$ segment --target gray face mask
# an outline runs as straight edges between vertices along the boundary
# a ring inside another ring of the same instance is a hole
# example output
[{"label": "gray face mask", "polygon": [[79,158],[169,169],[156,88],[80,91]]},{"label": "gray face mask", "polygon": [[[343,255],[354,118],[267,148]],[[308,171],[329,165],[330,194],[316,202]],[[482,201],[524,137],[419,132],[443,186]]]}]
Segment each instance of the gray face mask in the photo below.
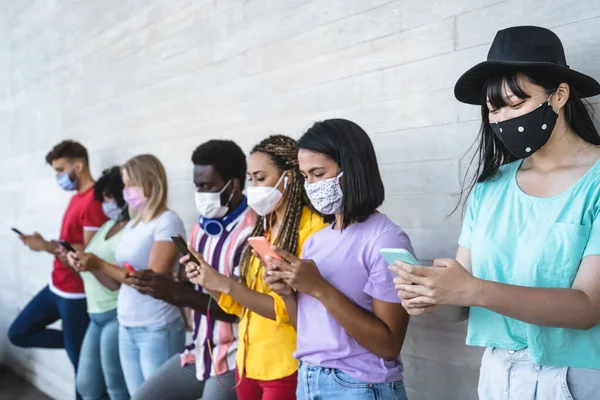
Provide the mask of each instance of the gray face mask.
[{"label": "gray face mask", "polygon": [[332,215],[341,212],[343,204],[343,192],[339,182],[340,179],[343,175],[343,171],[335,177],[310,184],[306,183],[304,185],[306,193],[313,207],[319,212],[324,215]]},{"label": "gray face mask", "polygon": [[119,221],[121,218],[123,213],[123,209],[119,207],[117,203],[112,201],[106,201],[102,203],[102,208],[105,215],[109,218],[114,221]]}]

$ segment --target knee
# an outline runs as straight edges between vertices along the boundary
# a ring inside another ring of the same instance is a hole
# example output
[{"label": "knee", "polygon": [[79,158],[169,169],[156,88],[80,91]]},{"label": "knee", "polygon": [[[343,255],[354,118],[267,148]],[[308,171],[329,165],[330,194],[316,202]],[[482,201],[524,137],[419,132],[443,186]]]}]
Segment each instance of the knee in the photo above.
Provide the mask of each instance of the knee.
[{"label": "knee", "polygon": [[88,400],[102,400],[104,393],[104,386],[99,382],[103,383],[101,379],[95,379],[89,372],[84,369],[78,369],[76,376],[76,385],[77,391],[84,399]]},{"label": "knee", "polygon": [[15,346],[22,347],[27,347],[27,333],[23,330],[14,322],[13,322],[8,330],[8,338],[11,344]]}]

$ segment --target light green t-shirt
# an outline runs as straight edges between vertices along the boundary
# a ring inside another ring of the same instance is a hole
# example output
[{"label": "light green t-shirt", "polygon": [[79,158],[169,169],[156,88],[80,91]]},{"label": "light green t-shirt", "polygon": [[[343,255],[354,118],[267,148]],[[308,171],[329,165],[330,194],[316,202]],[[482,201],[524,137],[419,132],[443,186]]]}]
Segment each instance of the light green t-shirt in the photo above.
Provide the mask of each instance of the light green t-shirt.
[{"label": "light green t-shirt", "polygon": [[[118,290],[114,291],[107,288],[99,282],[91,272],[82,272],[80,275],[83,280],[87,301],[87,305],[88,313],[101,313],[113,310],[117,308]],[[111,264],[116,264],[115,257],[116,249],[121,241],[123,236],[123,228],[118,232],[107,240],[106,235],[115,224],[112,220],[107,222],[99,229],[85,249],[86,253],[91,253]]]},{"label": "light green t-shirt", "polygon": [[[539,198],[528,195],[518,187],[516,176],[521,160],[502,166],[498,174],[487,181],[476,185],[470,199],[459,243],[463,247],[470,249],[473,274],[482,279],[516,285],[543,288],[571,288],[583,257],[600,254],[600,160],[595,164],[576,184],[563,194],[552,198]],[[542,327],[518,321],[479,307],[472,307],[470,311],[467,340],[468,345],[492,347],[513,350],[518,350],[528,347],[533,361],[539,365],[600,369],[600,325],[586,331],[582,330]]]}]

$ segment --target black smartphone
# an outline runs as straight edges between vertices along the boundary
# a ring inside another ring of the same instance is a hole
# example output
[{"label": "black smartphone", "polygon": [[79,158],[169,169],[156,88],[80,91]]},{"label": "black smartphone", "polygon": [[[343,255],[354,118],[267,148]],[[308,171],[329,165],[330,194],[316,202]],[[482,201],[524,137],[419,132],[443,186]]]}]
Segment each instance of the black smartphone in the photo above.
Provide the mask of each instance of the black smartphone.
[{"label": "black smartphone", "polygon": [[182,235],[172,235],[171,238],[172,240],[176,245],[180,253],[184,255],[188,255],[190,257],[190,261],[191,261],[199,265],[200,265],[200,263],[194,255],[189,251],[188,246],[186,242],[181,236]]},{"label": "black smartphone", "polygon": [[69,252],[76,252],[76,251],[71,245],[71,244],[66,241],[62,240],[58,240],[59,244]]},{"label": "black smartphone", "polygon": [[13,227],[9,229],[13,230],[12,231],[21,236],[24,236],[24,234],[19,230]]}]

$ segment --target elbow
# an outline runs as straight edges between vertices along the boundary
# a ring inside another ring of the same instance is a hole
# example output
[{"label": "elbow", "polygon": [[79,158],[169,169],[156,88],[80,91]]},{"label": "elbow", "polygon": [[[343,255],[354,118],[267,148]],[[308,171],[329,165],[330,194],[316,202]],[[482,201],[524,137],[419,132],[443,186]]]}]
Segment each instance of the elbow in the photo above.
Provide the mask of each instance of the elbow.
[{"label": "elbow", "polygon": [[383,360],[388,362],[396,360],[399,356],[401,351],[401,345],[392,345],[390,344],[378,354]]},{"label": "elbow", "polygon": [[399,356],[400,354],[399,350],[397,353],[391,352],[387,352],[381,355],[381,357],[383,360],[388,362],[396,360]]},{"label": "elbow", "polygon": [[590,330],[599,325],[600,325],[600,319],[596,315],[593,319],[589,319],[585,321],[578,327],[575,329],[583,330],[585,331]]}]

